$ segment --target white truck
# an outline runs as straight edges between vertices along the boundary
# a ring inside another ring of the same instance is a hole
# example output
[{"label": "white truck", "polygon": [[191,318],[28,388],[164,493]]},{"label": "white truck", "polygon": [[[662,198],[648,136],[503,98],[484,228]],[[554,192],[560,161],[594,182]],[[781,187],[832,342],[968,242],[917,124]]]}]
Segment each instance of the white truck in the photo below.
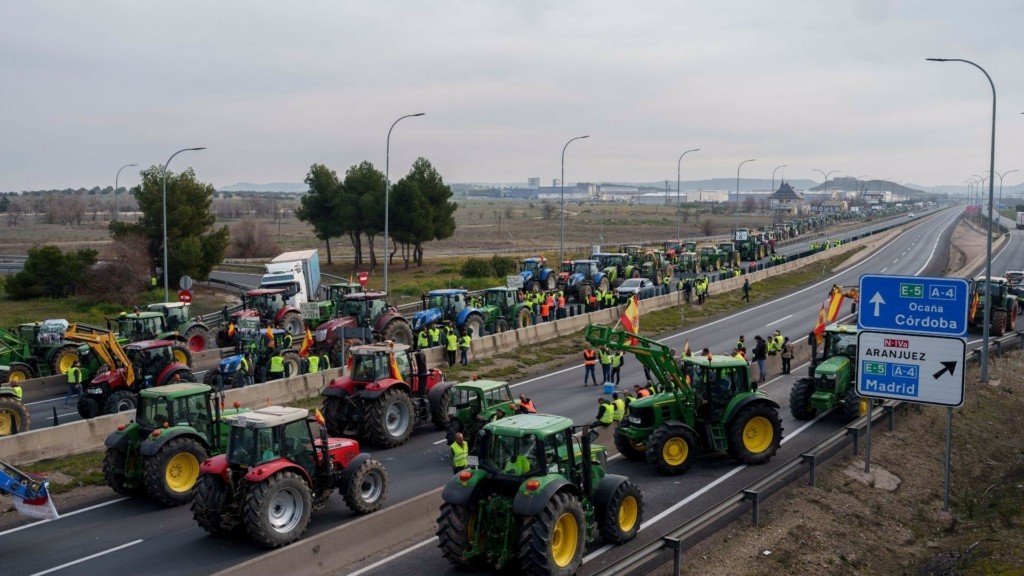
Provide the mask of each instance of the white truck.
[{"label": "white truck", "polygon": [[1016,213],[1016,229],[1024,229],[1024,212],[1018,211]]},{"label": "white truck", "polygon": [[266,273],[262,276],[260,287],[270,289],[281,288],[285,289],[285,305],[299,309],[303,303],[315,301],[321,285],[321,275],[317,249],[306,250],[286,252],[275,257],[271,262],[266,264]]}]

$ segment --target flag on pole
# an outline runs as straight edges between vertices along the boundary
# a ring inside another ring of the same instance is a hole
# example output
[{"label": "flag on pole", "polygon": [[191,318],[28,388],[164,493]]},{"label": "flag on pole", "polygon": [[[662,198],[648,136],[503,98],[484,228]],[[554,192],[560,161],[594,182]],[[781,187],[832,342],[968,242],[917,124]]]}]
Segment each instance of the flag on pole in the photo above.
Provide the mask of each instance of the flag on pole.
[{"label": "flag on pole", "polygon": [[306,358],[313,343],[313,337],[309,328],[307,327],[303,341],[301,346],[299,352],[300,357]]},{"label": "flag on pole", "polygon": [[404,380],[399,369],[394,352],[389,353],[389,363],[391,375],[395,380]]},{"label": "flag on pole", "polygon": [[267,343],[268,348],[275,348],[276,344],[273,332],[272,327],[268,326],[266,330],[265,335],[268,340],[268,345]]},{"label": "flag on pole", "polygon": [[977,291],[973,295],[970,306],[969,315],[969,320],[974,320],[975,315],[977,308],[979,304],[979,296]]},{"label": "flag on pole", "polygon": [[236,330],[234,323],[229,323],[228,327],[227,332],[228,337],[234,337]]},{"label": "flag on pole", "polygon": [[843,302],[844,296],[841,291],[837,290],[830,294],[827,313],[827,322],[829,323],[834,322],[837,318]]},{"label": "flag on pole", "polygon": [[684,342],[683,355],[684,357],[689,356],[692,354],[688,339]]},{"label": "flag on pole", "polygon": [[[634,335],[638,334],[640,322],[640,313],[637,296],[635,293],[630,299],[620,319],[620,321],[627,332]],[[636,345],[638,340],[631,338],[631,345]]]},{"label": "flag on pole", "polygon": [[814,329],[814,333],[816,337],[816,341],[820,344],[824,338],[824,332],[826,324],[826,311],[825,304],[823,303],[819,312],[818,320],[816,325]]},{"label": "flag on pole", "polygon": [[322,425],[325,425],[325,419],[321,412],[319,408],[315,408],[314,417],[317,422]]}]

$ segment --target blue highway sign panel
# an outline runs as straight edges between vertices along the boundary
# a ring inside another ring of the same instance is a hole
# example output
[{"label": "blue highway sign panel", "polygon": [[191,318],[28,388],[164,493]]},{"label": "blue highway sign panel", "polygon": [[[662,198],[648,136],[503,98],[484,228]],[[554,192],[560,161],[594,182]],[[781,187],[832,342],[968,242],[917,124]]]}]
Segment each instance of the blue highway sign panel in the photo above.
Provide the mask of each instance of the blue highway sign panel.
[{"label": "blue highway sign panel", "polygon": [[965,336],[967,332],[968,299],[969,285],[967,280],[951,278],[877,275],[868,274],[860,277],[858,325],[861,329],[910,333],[941,336]]},{"label": "blue highway sign panel", "polygon": [[857,384],[857,393],[863,397],[890,399],[916,403],[930,404],[954,407],[962,405],[964,400],[964,367],[966,343],[960,338],[885,333],[865,331],[858,333]]}]

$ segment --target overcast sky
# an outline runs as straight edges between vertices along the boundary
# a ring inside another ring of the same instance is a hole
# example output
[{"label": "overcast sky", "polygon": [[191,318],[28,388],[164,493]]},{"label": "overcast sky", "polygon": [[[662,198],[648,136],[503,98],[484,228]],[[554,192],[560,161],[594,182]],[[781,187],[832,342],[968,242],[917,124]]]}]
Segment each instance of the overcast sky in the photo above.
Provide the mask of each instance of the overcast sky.
[{"label": "overcast sky", "polygon": [[[984,74],[966,63],[926,63],[925,57],[965,58],[986,67],[998,90],[996,171],[1022,170],[1005,178],[1006,186],[1024,181],[1024,62],[1020,36],[1024,7],[1022,0],[875,0],[606,2],[602,1],[182,1],[6,1],[0,7],[0,191],[111,185],[121,164],[160,165],[179,148],[205,146],[208,150],[179,154],[170,169],[195,168],[200,179],[219,187],[239,182],[301,182],[312,163],[323,163],[340,172],[366,159],[384,170],[387,129],[401,115],[425,111],[426,117],[403,119],[391,135],[390,175],[396,181],[419,155],[431,160],[448,182],[520,182],[537,175],[545,185],[559,177],[562,147],[573,136],[591,135],[568,146],[565,181],[675,181],[678,156],[687,149],[702,148],[683,159],[683,180],[733,176],[743,159],[742,177],[770,179],[773,168],[786,163],[785,177],[822,180],[814,169],[929,185],[957,185],[988,168],[992,99]],[[121,185],[138,183],[136,168],[121,172]]]}]

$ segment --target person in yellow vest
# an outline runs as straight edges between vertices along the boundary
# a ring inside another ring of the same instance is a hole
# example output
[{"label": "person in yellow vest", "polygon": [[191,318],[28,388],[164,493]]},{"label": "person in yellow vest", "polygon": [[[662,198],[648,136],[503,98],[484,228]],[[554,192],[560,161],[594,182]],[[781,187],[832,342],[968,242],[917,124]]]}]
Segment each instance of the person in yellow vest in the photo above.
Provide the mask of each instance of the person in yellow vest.
[{"label": "person in yellow vest", "polygon": [[243,386],[252,385],[253,383],[253,375],[255,366],[249,353],[245,353],[240,360],[240,369],[242,376],[242,382]]},{"label": "person in yellow vest", "polygon": [[282,337],[283,341],[283,346],[286,350],[292,348],[293,340],[291,333],[286,331]]},{"label": "person in yellow vest", "polygon": [[454,366],[456,362],[456,353],[458,349],[458,338],[453,331],[448,331],[446,338],[446,353],[449,367]]},{"label": "person in yellow vest", "polygon": [[428,330],[428,333],[430,337],[431,346],[439,346],[441,343],[441,332],[440,328],[436,324],[432,324]]},{"label": "person in yellow vest", "polygon": [[598,399],[598,411],[595,422],[591,426],[595,428],[597,427],[606,428],[614,422],[614,408],[613,404],[603,397]]},{"label": "person in yellow vest", "polygon": [[521,441],[521,445],[517,454],[514,458],[509,460],[504,467],[504,472],[513,473],[518,476],[524,475],[533,469],[536,458],[535,450],[536,444],[535,436],[527,435]]},{"label": "person in yellow vest", "polygon": [[620,422],[623,418],[625,414],[626,403],[620,396],[618,392],[613,393],[613,399],[612,403],[613,407],[613,422]]},{"label": "person in yellow vest", "polygon": [[268,379],[273,380],[280,379],[285,377],[285,367],[282,355],[276,354],[270,358],[269,374]]},{"label": "person in yellow vest", "polygon": [[418,349],[423,350],[429,347],[430,343],[427,329],[423,329],[418,334],[416,343]]},{"label": "person in yellow vest", "polygon": [[620,350],[611,356],[611,379],[617,386],[620,382],[621,374],[620,375],[621,369],[624,363],[624,352]]},{"label": "person in yellow vest", "polygon": [[66,375],[67,379],[67,392],[64,403],[65,408],[69,407],[69,401],[73,393],[80,399],[82,394],[82,374],[79,360],[75,359],[72,366],[68,371]]},{"label": "person in yellow vest", "polygon": [[602,347],[598,353],[603,372],[603,383],[607,383],[611,381],[611,372],[612,356],[608,351],[606,347]]},{"label": "person in yellow vest", "polygon": [[319,357],[315,355],[310,355],[307,360],[307,373],[315,373],[319,371]]},{"label": "person in yellow vest", "polygon": [[462,470],[468,468],[468,455],[469,449],[462,432],[455,433],[454,441],[450,446],[453,474],[457,474]]},{"label": "person in yellow vest", "polygon": [[461,364],[468,367],[468,354],[471,347],[471,330],[467,328],[463,330],[463,334],[459,340],[460,358]]},{"label": "person in yellow vest", "polygon": [[332,368],[329,355],[325,351],[320,357],[320,370],[328,370]]},{"label": "person in yellow vest", "polygon": [[23,390],[21,386],[19,380],[11,383],[12,389],[17,400],[21,401],[23,397]]}]

